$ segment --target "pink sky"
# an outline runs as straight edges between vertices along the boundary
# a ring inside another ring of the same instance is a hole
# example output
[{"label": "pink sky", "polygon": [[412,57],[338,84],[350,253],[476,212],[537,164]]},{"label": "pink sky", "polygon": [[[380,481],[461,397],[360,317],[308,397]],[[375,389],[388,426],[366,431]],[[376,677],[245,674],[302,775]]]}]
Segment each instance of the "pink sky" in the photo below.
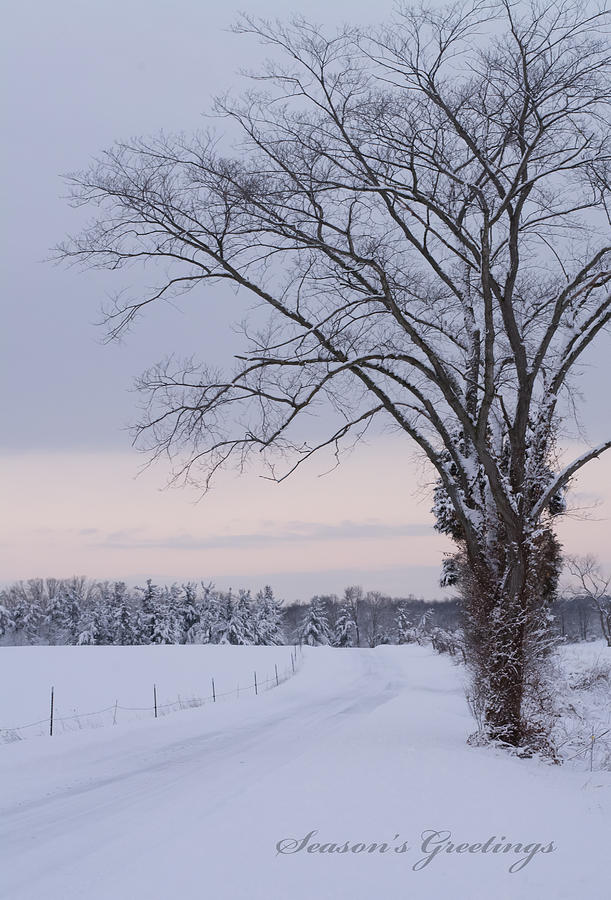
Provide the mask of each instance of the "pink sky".
[{"label": "pink sky", "polygon": [[[307,598],[311,593],[338,591],[351,582],[401,595],[411,592],[431,597],[444,594],[436,584],[443,554],[452,548],[447,539],[433,532],[426,473],[416,461],[410,442],[387,436],[357,449],[337,470],[322,478],[317,475],[326,468],[321,458],[279,486],[250,474],[240,477],[225,472],[210,495],[199,502],[191,489],[162,490],[166,471],[161,464],[135,479],[140,459],[136,453],[49,453],[8,454],[2,458],[2,493],[5,508],[12,511],[0,523],[0,571],[4,580],[41,576],[68,576],[79,572],[94,577],[141,581],[149,576],[161,580],[204,578],[225,585],[258,587],[262,580],[270,580],[288,599]],[[563,520],[558,531],[568,553],[595,553],[609,567],[609,518],[611,514],[611,455],[589,464],[573,487],[571,504],[589,508]]]}]

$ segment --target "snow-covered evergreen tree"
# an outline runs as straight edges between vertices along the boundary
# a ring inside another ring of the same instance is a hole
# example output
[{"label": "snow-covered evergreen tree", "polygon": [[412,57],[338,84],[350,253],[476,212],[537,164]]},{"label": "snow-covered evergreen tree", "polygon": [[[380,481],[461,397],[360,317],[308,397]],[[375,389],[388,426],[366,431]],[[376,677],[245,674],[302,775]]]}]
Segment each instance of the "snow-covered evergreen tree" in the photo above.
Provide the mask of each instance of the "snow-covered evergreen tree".
[{"label": "snow-covered evergreen tree", "polygon": [[82,606],[83,598],[78,586],[74,584],[70,584],[65,587],[61,611],[61,626],[63,630],[64,642],[70,644],[77,644],[81,633]]},{"label": "snow-covered evergreen tree", "polygon": [[1,637],[14,630],[14,621],[8,609],[4,605],[0,604],[0,637]]},{"label": "snow-covered evergreen tree", "polygon": [[399,644],[413,643],[417,641],[416,634],[416,630],[410,617],[404,605],[400,604],[397,611],[396,629],[397,633],[397,640]]},{"label": "snow-covered evergreen tree", "polygon": [[136,617],[136,642],[140,644],[151,644],[155,627],[155,616],[158,603],[158,595],[159,591],[156,585],[153,585],[152,580],[148,579],[146,584],[146,588],[137,588],[141,595],[139,608]]},{"label": "snow-covered evergreen tree", "polygon": [[112,643],[119,645],[128,645],[134,642],[134,627],[133,616],[127,588],[124,582],[114,582],[109,600],[109,615]]},{"label": "snow-covered evergreen tree", "polygon": [[335,625],[332,644],[336,647],[352,647],[355,643],[356,633],[355,624],[351,607],[347,603],[343,603],[341,608]]},{"label": "snow-covered evergreen tree", "polygon": [[275,599],[271,586],[267,585],[256,596],[255,605],[253,610],[255,643],[262,645],[278,645],[284,643],[284,636],[282,622],[281,603]]},{"label": "snow-covered evergreen tree", "polygon": [[186,643],[199,643],[204,644],[216,642],[217,623],[219,619],[218,596],[211,584],[202,584],[202,596],[197,600],[196,609],[198,620],[187,630]]},{"label": "snow-covered evergreen tree", "polygon": [[326,614],[320,598],[314,597],[311,601],[305,614],[299,632],[300,643],[312,646],[321,645],[327,645],[331,643],[331,637]]},{"label": "snow-covered evergreen tree", "polygon": [[235,602],[231,590],[227,592],[221,592],[216,599],[216,604],[215,617],[212,626],[212,642],[220,644],[231,643],[235,643],[231,638],[230,624],[234,619],[234,612]]},{"label": "snow-covered evergreen tree", "polygon": [[52,593],[48,600],[44,617],[44,627],[49,644],[60,644],[64,642],[63,625],[63,614],[64,594],[62,589],[62,585],[58,585]]},{"label": "snow-covered evergreen tree", "polygon": [[91,619],[93,627],[94,643],[98,645],[108,645],[112,643],[111,599],[111,589],[108,583],[101,583],[92,595],[91,601],[92,607]]},{"label": "snow-covered evergreen tree", "polygon": [[82,623],[82,627],[76,639],[76,644],[83,646],[94,645],[99,643],[97,637],[95,625],[91,616],[86,616]]},{"label": "snow-covered evergreen tree", "polygon": [[15,630],[18,634],[22,643],[27,644],[36,644],[38,641],[38,632],[42,618],[40,609],[36,603],[28,596],[24,593],[18,600],[13,610],[13,617]]},{"label": "snow-covered evergreen tree", "polygon": [[186,643],[189,635],[194,633],[195,626],[200,622],[201,610],[198,605],[197,588],[195,584],[191,583],[183,584],[176,610],[176,628],[180,643]]},{"label": "snow-covered evergreen tree", "polygon": [[239,589],[238,598],[236,605],[236,619],[241,631],[241,640],[237,642],[246,645],[255,643],[254,620],[250,590]]},{"label": "snow-covered evergreen tree", "polygon": [[223,644],[244,645],[253,643],[253,636],[250,618],[250,609],[249,596],[247,592],[241,591],[237,598],[230,592],[219,594],[217,609],[218,615],[213,627],[213,639],[215,643]]},{"label": "snow-covered evergreen tree", "polygon": [[171,644],[179,642],[177,639],[179,634],[177,627],[176,613],[179,595],[179,589],[175,584],[170,587],[157,592],[154,600],[150,642],[156,644]]}]

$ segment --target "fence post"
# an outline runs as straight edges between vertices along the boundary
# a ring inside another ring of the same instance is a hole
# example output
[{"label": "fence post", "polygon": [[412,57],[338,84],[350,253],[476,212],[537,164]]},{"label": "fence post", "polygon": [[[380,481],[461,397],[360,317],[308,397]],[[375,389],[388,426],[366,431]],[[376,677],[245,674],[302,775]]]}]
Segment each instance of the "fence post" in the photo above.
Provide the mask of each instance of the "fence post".
[{"label": "fence post", "polygon": [[113,725],[116,725],[116,721],[118,704],[118,698],[115,703],[114,711],[113,716]]},{"label": "fence post", "polygon": [[275,674],[276,684],[278,687],[279,683],[279,679],[278,674],[277,664],[275,664]]},{"label": "fence post", "polygon": [[216,702],[215,681],[214,678],[212,678],[212,690],[213,702]]},{"label": "fence post", "polygon": [[292,652],[291,655],[291,659],[293,675],[295,672],[295,662]]},{"label": "fence post", "polygon": [[255,670],[254,675],[254,685],[255,695],[259,694],[258,693],[257,682],[257,674]]},{"label": "fence post", "polygon": [[54,688],[52,685],[51,689],[50,702],[50,722],[49,735],[52,736],[53,734],[53,729],[54,707]]},{"label": "fence post", "polygon": [[593,770],[593,758],[595,739],[596,739],[595,735],[591,735],[590,757],[590,772],[594,771]]},{"label": "fence post", "polygon": [[153,685],[154,693],[154,717],[156,718],[158,717],[157,702],[157,697],[156,684]]}]

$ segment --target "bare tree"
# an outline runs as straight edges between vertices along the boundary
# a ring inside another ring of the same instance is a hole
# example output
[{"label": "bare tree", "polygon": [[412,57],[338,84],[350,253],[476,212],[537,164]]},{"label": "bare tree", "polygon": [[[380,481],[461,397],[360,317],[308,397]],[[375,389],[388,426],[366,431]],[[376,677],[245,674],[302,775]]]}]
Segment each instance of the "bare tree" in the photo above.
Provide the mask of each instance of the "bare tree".
[{"label": "bare tree", "polygon": [[598,611],[602,633],[609,647],[611,647],[611,595],[609,590],[611,583],[611,577],[605,576],[599,563],[593,555],[571,556],[566,558],[566,567],[572,581],[571,589],[572,597],[588,599]]},{"label": "bare tree", "polygon": [[369,648],[374,648],[388,636],[384,620],[389,618],[384,612],[387,612],[390,601],[387,596],[378,591],[368,591],[365,596],[363,603],[367,614],[366,625],[366,637]]},{"label": "bare tree", "polygon": [[345,606],[349,613],[354,624],[355,640],[355,647],[361,647],[361,626],[363,610],[363,588],[357,585],[353,585],[345,588],[343,601]]},{"label": "bare tree", "polygon": [[588,637],[588,630],[593,610],[589,601],[589,598],[581,598],[581,602],[577,603],[577,607],[576,611],[579,630],[579,636],[581,641],[586,641]]},{"label": "bare tree", "polygon": [[[563,491],[578,470],[611,446],[610,439],[561,468],[555,456],[562,396],[581,356],[611,320],[607,243],[609,175],[607,49],[599,34],[608,19],[576,2],[475,1],[448,9],[405,8],[392,24],[371,35],[349,27],[330,37],[300,19],[286,25],[243,20],[238,30],[255,34],[274,56],[240,100],[218,99],[216,109],[240,144],[229,149],[214,135],[160,137],[116,144],[86,171],[71,176],[74,203],[99,207],[97,222],[59,249],[65,259],[113,269],[156,260],[165,276],[154,291],[128,300],[122,294],[108,317],[111,336],[119,334],[151,303],[225,280],[258,300],[270,320],[246,332],[247,344],[230,375],[172,358],[151,369],[139,381],[149,403],[136,435],[153,458],[166,453],[177,459],[176,477],[207,484],[216,471],[233,459],[241,467],[254,452],[269,461],[271,477],[281,480],[323,446],[339,450],[380,419],[416,442],[438,474],[437,526],[455,537],[459,555],[449,564],[464,596],[466,643],[488,735],[517,745],[529,739],[524,713],[530,666],[539,656],[558,573],[558,547],[551,525],[563,508]],[[296,429],[304,415],[325,404],[336,416],[336,423],[316,444],[304,443]]]}]

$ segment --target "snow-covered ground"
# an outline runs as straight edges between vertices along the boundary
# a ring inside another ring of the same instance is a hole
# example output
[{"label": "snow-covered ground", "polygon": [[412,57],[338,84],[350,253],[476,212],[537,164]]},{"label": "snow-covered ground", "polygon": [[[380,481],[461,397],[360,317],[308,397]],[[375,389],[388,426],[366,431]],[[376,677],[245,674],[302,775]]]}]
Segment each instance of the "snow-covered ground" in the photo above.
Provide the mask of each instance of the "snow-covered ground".
[{"label": "snow-covered ground", "polygon": [[561,756],[572,766],[611,769],[611,650],[603,639],[589,643],[567,644],[558,649],[559,669],[559,682],[558,687],[560,716],[555,726],[555,740]]},{"label": "snow-covered ground", "polygon": [[[459,667],[421,646],[356,650],[306,649],[300,671],[273,691],[163,717],[0,746],[1,815],[0,852],[0,895],[7,900],[201,900],[370,900],[375,897],[427,900],[549,900],[553,898],[609,900],[608,849],[611,820],[611,773],[581,771],[506,756],[499,751],[466,747],[465,738],[474,729],[463,698]],[[83,655],[78,677],[85,697],[88,663]],[[498,844],[528,844],[519,851],[494,851]],[[19,648],[33,666],[38,648]],[[210,648],[219,653],[248,654],[250,649]]]},{"label": "snow-covered ground", "polygon": [[50,709],[50,689],[54,688],[54,734],[100,727],[153,716],[154,690],[155,684],[159,716],[171,713],[200,700],[212,703],[212,680],[214,678],[216,701],[241,699],[254,691],[255,671],[259,689],[276,686],[276,670],[280,681],[292,673],[291,647],[244,647],[209,645],[149,645],[145,646],[61,646],[4,647],[0,649],[0,742],[48,734],[48,720]]}]

